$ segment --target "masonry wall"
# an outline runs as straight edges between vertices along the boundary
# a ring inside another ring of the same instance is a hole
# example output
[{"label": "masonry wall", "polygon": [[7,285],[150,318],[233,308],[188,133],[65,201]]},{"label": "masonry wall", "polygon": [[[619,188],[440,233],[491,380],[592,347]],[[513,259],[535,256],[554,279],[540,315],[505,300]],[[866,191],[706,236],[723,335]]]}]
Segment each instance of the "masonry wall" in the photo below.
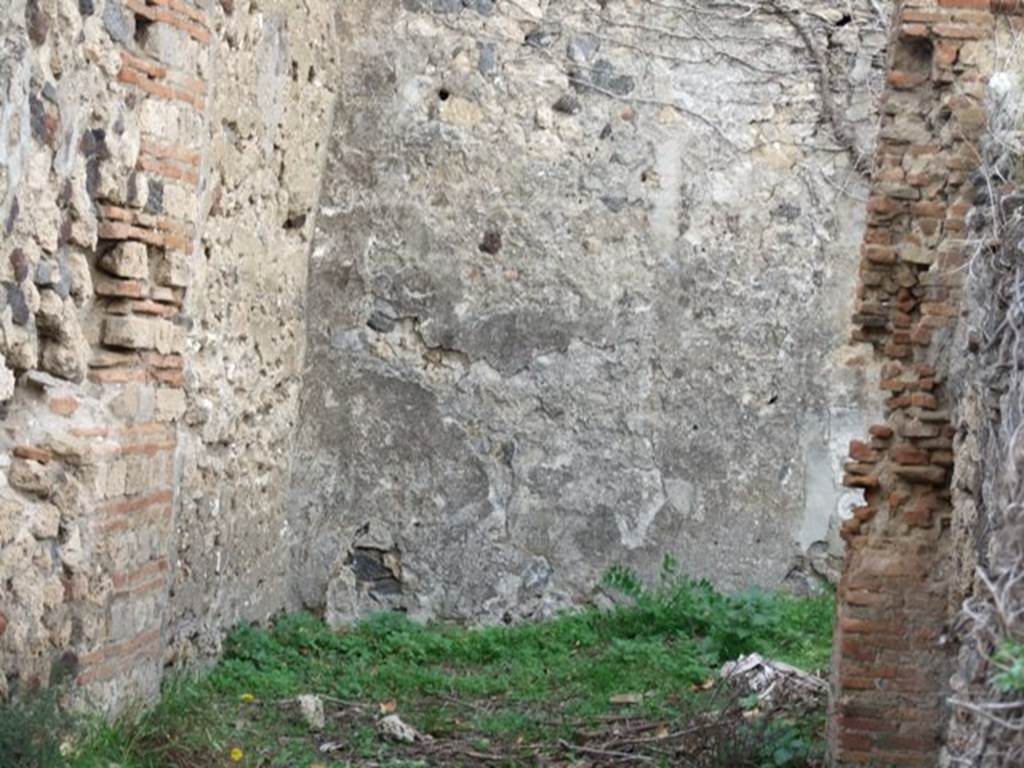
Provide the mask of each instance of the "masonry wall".
[{"label": "masonry wall", "polygon": [[986,123],[987,83],[1020,10],[1014,2],[904,0],[894,25],[879,4],[762,5],[747,15],[725,1],[681,11],[665,7],[418,2],[315,4],[149,0],[13,0],[0,18],[0,550],[0,696],[67,671],[86,700],[115,709],[155,693],[164,667],[215,655],[225,628],[294,607],[317,607],[338,623],[385,606],[424,616],[495,621],[541,616],[588,599],[607,566],[621,562],[653,577],[665,553],[725,588],[786,583],[801,590],[838,576],[843,535],[849,548],[840,584],[833,741],[839,764],[933,765],[949,714],[949,755],[980,759],[969,709],[945,710],[946,693],[976,696],[990,678],[965,641],[976,639],[956,618],[963,597],[986,600],[972,568],[1005,562],[1016,523],[1004,513],[1014,477],[1005,420],[1014,388],[1000,362],[981,354],[968,328],[1003,328],[1007,308],[984,297],[1011,284],[1010,272],[989,258],[962,304],[968,209],[987,199],[973,182]]},{"label": "masonry wall", "polygon": [[944,764],[967,764],[984,768],[1007,768],[1024,763],[1020,708],[1010,706],[1019,696],[995,683],[1006,662],[994,658],[1021,630],[1022,601],[1021,576],[1024,533],[1021,527],[1022,469],[1019,440],[1022,418],[1021,324],[1024,217],[1020,187],[1022,88],[1020,53],[1012,47],[996,61],[990,88],[990,127],[983,143],[984,167],[976,185],[979,191],[970,220],[969,276],[964,295],[965,317],[954,340],[950,379],[958,401],[954,412],[956,471],[952,482],[954,571],[951,591],[954,604],[964,604],[951,629],[959,644],[951,686],[951,718],[944,745]]},{"label": "masonry wall", "polygon": [[950,535],[954,517],[951,496],[956,430],[952,420],[957,388],[950,386],[954,336],[963,307],[963,284],[969,252],[967,217],[985,183],[977,183],[987,119],[988,80],[996,64],[996,52],[1013,50],[1008,42],[1019,5],[958,0],[901,2],[893,31],[888,80],[862,256],[854,338],[870,344],[882,363],[880,387],[887,395],[884,419],[870,429],[869,438],[851,443],[845,484],[864,489],[865,503],[842,528],[849,548],[839,590],[832,728],[834,753],[838,765],[936,765],[948,713],[947,704],[956,642],[952,629],[963,595],[957,570],[966,549],[963,535]]},{"label": "masonry wall", "polygon": [[[113,707],[154,692],[160,675],[169,581],[177,420],[184,409],[183,357],[186,323],[181,310],[194,250],[203,115],[206,102],[208,23],[203,11],[177,0],[148,4],[134,0],[125,4],[16,2],[4,9],[4,122],[12,141],[5,148],[4,237],[1,272],[5,291],[2,314],[6,415],[2,437],[0,568],[3,580],[0,655],[2,688],[45,683],[58,656],[88,698]],[[160,46],[169,40],[188,54],[183,61],[165,61]]]},{"label": "masonry wall", "polygon": [[212,63],[215,72],[208,125],[208,175],[201,204],[204,221],[192,288],[185,306],[192,322],[186,348],[189,367],[185,390],[188,406],[180,436],[180,501],[176,520],[174,590],[171,608],[171,659],[180,662],[217,653],[225,630],[241,621],[263,621],[285,607],[290,542],[303,532],[289,529],[285,503],[305,344],[304,311],[308,253],[334,96],[337,46],[333,3],[257,2],[237,0],[214,9]]},{"label": "masonry wall", "polygon": [[653,578],[665,554],[679,558],[682,570],[727,588],[792,582],[802,589],[837,573],[839,519],[859,497],[838,484],[845,443],[865,429],[863,385],[870,369],[843,365],[862,350],[842,350],[856,277],[854,253],[863,235],[866,158],[870,158],[888,18],[871,2],[803,4],[692,4],[691,11],[649,4],[406,2],[348,2],[342,11],[339,94],[311,263],[307,354],[290,509],[292,530],[305,532],[292,554],[296,604],[325,609],[335,622],[388,606],[420,615],[492,620],[540,616],[587,599],[610,564],[623,563]]},{"label": "masonry wall", "polygon": [[283,607],[288,533],[281,507],[297,398],[306,248],[318,186],[319,139],[331,106],[331,7],[311,13],[293,7],[228,1],[198,5],[178,0],[83,0],[77,3],[17,0],[0,10],[0,125],[0,187],[4,236],[0,248],[0,645],[0,694],[47,682],[55,666],[72,676],[84,700],[114,710],[155,694],[164,665],[216,652],[223,630],[242,619],[262,620]]}]

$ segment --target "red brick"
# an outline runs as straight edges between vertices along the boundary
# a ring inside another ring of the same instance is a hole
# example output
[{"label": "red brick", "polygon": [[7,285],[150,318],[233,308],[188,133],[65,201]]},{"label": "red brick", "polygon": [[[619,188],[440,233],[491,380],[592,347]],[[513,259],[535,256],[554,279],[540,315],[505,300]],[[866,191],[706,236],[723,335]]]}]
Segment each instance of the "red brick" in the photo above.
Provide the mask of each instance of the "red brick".
[{"label": "red brick", "polygon": [[991,34],[991,28],[983,25],[955,23],[941,23],[935,25],[933,28],[936,35],[943,38],[963,40],[973,40],[985,38]]},{"label": "red brick", "polygon": [[877,688],[876,681],[868,678],[849,677],[841,675],[839,685],[840,689],[859,690],[873,690]]},{"label": "red brick", "polygon": [[13,448],[13,455],[17,458],[29,460],[45,464],[50,462],[53,458],[53,454],[48,450],[32,446],[20,445]]},{"label": "red brick", "polygon": [[161,649],[161,632],[159,626],[128,640],[106,646],[81,657],[84,670],[78,677],[76,681],[79,686],[86,686],[96,682],[107,680],[129,671],[133,664],[143,661],[155,661],[159,658]]},{"label": "red brick", "polygon": [[62,416],[70,416],[77,410],[80,404],[77,398],[70,396],[58,397],[51,398],[48,402],[48,406],[52,413]]},{"label": "red brick", "polygon": [[906,23],[900,26],[900,37],[913,38],[926,37],[930,36],[931,31],[928,25],[918,23]]},{"label": "red brick", "polygon": [[874,518],[877,513],[877,508],[869,505],[855,507],[853,511],[854,518],[861,522],[867,522]]},{"label": "red brick", "polygon": [[874,488],[879,486],[879,481],[877,477],[871,476],[863,476],[846,474],[843,479],[843,484],[848,487],[855,488]]},{"label": "red brick", "polygon": [[[922,408],[928,411],[936,411],[939,407],[939,398],[932,394],[925,392],[915,392],[910,398],[910,405],[918,408]],[[928,378],[922,381],[927,382]],[[926,387],[920,387],[923,389]]]},{"label": "red brick", "polygon": [[142,496],[127,497],[103,504],[96,510],[103,514],[121,515],[136,512],[154,506],[171,503],[173,496],[173,490],[163,490]]},{"label": "red brick", "polygon": [[860,750],[871,750],[874,746],[874,740],[872,736],[864,733],[857,733],[844,730],[839,731],[838,740],[839,744],[842,748]]},{"label": "red brick", "polygon": [[840,716],[838,720],[838,724],[841,729],[853,731],[881,732],[890,730],[894,727],[892,721],[882,719],[873,717],[866,717]]},{"label": "red brick", "polygon": [[894,264],[897,260],[898,252],[894,247],[888,246],[865,245],[862,250],[865,258],[872,263],[881,264]]},{"label": "red brick", "polygon": [[841,618],[839,624],[840,628],[845,632],[864,634],[873,634],[877,633],[892,634],[899,632],[899,627],[891,622],[848,618]]},{"label": "red brick", "polygon": [[[148,5],[142,0],[124,0],[124,5],[137,15],[154,22],[162,22],[185,32],[202,44],[207,44],[210,40],[210,33],[205,27],[183,14],[176,13],[168,8]],[[169,5],[169,3],[160,3],[160,5]]]},{"label": "red brick", "polygon": [[901,477],[911,482],[935,485],[944,485],[948,477],[948,472],[945,467],[930,466],[901,466],[894,467],[894,472]]},{"label": "red brick", "polygon": [[891,427],[887,425],[872,425],[869,430],[869,434],[874,437],[884,440],[890,439],[894,433]]},{"label": "red brick", "polygon": [[144,382],[146,379],[146,371],[142,369],[130,368],[122,368],[107,368],[91,370],[88,376],[89,380],[97,383],[106,384],[119,384],[133,382]]},{"label": "red brick", "polygon": [[183,182],[193,187],[198,186],[199,176],[196,171],[180,167],[177,163],[161,160],[141,153],[136,164],[139,169],[162,177],[169,180]]},{"label": "red brick", "polygon": [[844,593],[843,598],[848,605],[855,606],[880,606],[888,604],[891,598],[871,590],[857,590],[849,589]]},{"label": "red brick", "polygon": [[932,202],[922,201],[911,204],[911,213],[916,216],[920,216],[930,218],[944,218],[947,208],[945,204],[938,202]]},{"label": "red brick", "polygon": [[877,656],[877,649],[868,641],[866,641],[859,637],[843,636],[841,640],[840,647],[841,652],[844,659],[851,659],[869,661],[875,660]]},{"label": "red brick", "polygon": [[920,73],[898,70],[894,70],[889,73],[887,80],[889,85],[898,90],[909,90],[918,87],[922,85],[930,80],[930,75],[926,73]]},{"label": "red brick", "polygon": [[899,464],[904,465],[925,465],[929,463],[929,453],[911,444],[900,444],[892,447],[889,454],[892,459]]},{"label": "red brick", "polygon": [[166,144],[159,144],[143,139],[140,143],[140,152],[161,159],[170,159],[196,168],[200,167],[202,158],[201,153],[180,145]]},{"label": "red brick", "polygon": [[159,560],[148,562],[133,571],[113,574],[111,578],[114,588],[119,591],[130,590],[153,581],[154,577],[161,577],[169,568],[168,558],[160,558]]}]

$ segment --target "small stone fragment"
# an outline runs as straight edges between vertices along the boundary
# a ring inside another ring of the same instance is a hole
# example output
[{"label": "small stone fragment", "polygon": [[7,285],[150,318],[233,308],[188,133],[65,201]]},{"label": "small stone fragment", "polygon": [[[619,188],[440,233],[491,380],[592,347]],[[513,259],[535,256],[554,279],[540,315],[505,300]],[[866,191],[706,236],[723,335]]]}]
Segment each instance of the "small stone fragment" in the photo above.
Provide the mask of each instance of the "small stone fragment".
[{"label": "small stone fragment", "polygon": [[117,42],[124,44],[133,43],[135,32],[135,17],[133,13],[128,12],[124,9],[120,0],[107,0],[102,17],[104,25],[111,37]]},{"label": "small stone fragment", "polygon": [[499,230],[488,230],[484,235],[479,247],[479,251],[492,255],[498,254],[502,247],[502,236]]},{"label": "small stone fragment", "polygon": [[121,243],[112,250],[102,256],[99,261],[99,266],[108,273],[121,277],[147,279],[149,275],[147,246],[143,243],[131,241]]},{"label": "small stone fragment", "polygon": [[42,261],[37,264],[34,279],[36,286],[41,288],[55,285],[59,277],[59,271],[56,265],[48,261]]},{"label": "small stone fragment", "polygon": [[12,319],[15,324],[22,326],[27,325],[31,317],[29,306],[24,292],[19,285],[11,282],[6,282],[2,284],[6,290],[6,301],[12,312]]},{"label": "small stone fragment", "polygon": [[13,373],[7,368],[6,363],[5,356],[0,353],[0,402],[4,402],[12,397],[14,393],[15,379]]},{"label": "small stone fragment", "polygon": [[14,275],[15,281],[20,282],[24,280],[29,275],[29,263],[28,258],[22,249],[16,248],[11,253],[9,257],[9,261],[14,271]]},{"label": "small stone fragment", "polygon": [[576,63],[585,63],[597,51],[599,44],[597,39],[588,35],[583,35],[570,39],[567,45],[567,54],[569,59]]},{"label": "small stone fragment", "polygon": [[373,330],[382,333],[390,333],[394,328],[396,323],[394,319],[382,311],[377,310],[373,312],[367,322],[367,326]]},{"label": "small stone fragment", "polygon": [[479,72],[484,75],[494,75],[497,71],[497,58],[496,45],[492,42],[478,44],[479,51],[478,66]]},{"label": "small stone fragment", "polygon": [[39,5],[38,0],[28,0],[26,7],[26,20],[29,38],[34,45],[38,46],[43,44],[46,40],[50,26],[50,19],[48,15]]},{"label": "small stone fragment", "polygon": [[319,696],[310,694],[298,696],[298,701],[301,713],[310,731],[317,732],[322,731],[325,726],[325,717],[323,703]]},{"label": "small stone fragment", "polygon": [[418,740],[426,740],[425,737],[414,728],[406,723],[397,715],[391,714],[381,719],[379,726],[380,733],[387,738],[402,743],[410,744],[414,743]]}]

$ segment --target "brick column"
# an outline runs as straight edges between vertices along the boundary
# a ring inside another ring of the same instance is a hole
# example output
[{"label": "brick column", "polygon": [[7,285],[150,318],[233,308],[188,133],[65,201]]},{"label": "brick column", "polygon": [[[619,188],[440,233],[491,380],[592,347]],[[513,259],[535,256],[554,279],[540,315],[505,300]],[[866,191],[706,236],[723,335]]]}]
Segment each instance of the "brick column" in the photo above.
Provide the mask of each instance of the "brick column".
[{"label": "brick column", "polygon": [[966,217],[975,197],[970,178],[979,164],[978,144],[986,128],[986,91],[998,13],[1019,13],[1023,4],[1015,0],[905,0],[899,4],[893,30],[888,81],[872,185],[853,332],[854,341],[871,344],[882,367],[881,387],[887,394],[885,421],[871,428],[868,440],[851,443],[844,484],[865,490],[865,503],[842,528],[849,549],[839,588],[831,736],[833,755],[838,765],[935,766],[945,719],[944,699],[952,654],[945,642],[948,608],[950,493],[953,430],[944,378],[946,345],[959,312],[965,255]]}]

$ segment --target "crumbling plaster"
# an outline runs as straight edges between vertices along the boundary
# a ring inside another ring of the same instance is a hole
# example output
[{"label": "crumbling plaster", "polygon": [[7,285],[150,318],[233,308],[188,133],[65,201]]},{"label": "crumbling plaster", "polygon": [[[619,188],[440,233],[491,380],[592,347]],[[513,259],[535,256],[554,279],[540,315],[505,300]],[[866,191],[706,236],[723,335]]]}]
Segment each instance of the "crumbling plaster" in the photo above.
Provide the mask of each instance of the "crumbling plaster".
[{"label": "crumbling plaster", "polygon": [[621,562],[654,577],[665,553],[678,558],[684,571],[729,589],[834,575],[838,521],[859,498],[836,483],[846,443],[867,426],[866,369],[847,365],[859,350],[843,349],[864,222],[864,158],[870,157],[886,20],[872,2],[806,4],[472,3],[407,1],[403,3],[348,3],[342,11],[338,99],[312,253],[307,313],[308,343],[290,506],[294,543],[292,579],[298,601],[344,621],[386,605],[422,615],[488,620],[542,614],[587,598],[608,566]]}]

